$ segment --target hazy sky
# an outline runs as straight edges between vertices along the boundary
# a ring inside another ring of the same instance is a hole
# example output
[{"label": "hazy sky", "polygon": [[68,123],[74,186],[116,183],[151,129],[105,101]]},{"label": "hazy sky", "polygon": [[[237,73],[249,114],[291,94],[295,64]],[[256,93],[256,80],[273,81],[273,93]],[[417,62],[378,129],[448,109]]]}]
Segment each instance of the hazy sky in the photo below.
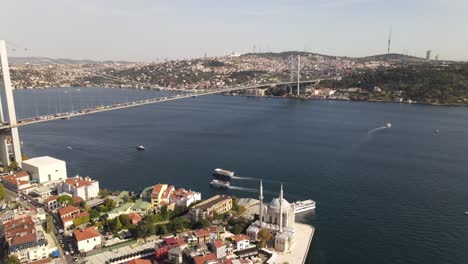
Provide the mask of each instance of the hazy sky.
[{"label": "hazy sky", "polygon": [[330,55],[361,56],[385,53],[390,25],[393,29],[391,51],[413,55],[424,56],[427,49],[445,59],[468,60],[468,0],[269,0],[170,0],[166,1],[150,0],[0,0],[0,38],[11,42],[18,48],[29,48],[28,52],[20,51],[12,52],[10,56],[42,56],[99,59],[118,59],[136,61],[152,61],[156,59],[198,57],[225,54],[235,50],[241,53],[253,51],[254,44],[257,51],[309,50]]}]

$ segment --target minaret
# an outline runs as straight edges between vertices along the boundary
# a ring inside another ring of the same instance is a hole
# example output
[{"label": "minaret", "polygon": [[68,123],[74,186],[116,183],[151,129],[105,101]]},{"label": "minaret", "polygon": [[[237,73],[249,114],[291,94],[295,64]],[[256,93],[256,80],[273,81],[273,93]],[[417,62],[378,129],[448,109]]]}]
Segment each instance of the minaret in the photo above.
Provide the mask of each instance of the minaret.
[{"label": "minaret", "polygon": [[262,180],[260,180],[260,190],[259,201],[260,199],[259,208],[259,224],[260,228],[262,227],[263,223],[263,193],[263,189]]},{"label": "minaret", "polygon": [[280,226],[279,232],[282,233],[283,229],[283,207],[282,209],[283,201],[283,187],[281,183],[281,186],[279,200],[279,212],[280,220],[279,224]]}]

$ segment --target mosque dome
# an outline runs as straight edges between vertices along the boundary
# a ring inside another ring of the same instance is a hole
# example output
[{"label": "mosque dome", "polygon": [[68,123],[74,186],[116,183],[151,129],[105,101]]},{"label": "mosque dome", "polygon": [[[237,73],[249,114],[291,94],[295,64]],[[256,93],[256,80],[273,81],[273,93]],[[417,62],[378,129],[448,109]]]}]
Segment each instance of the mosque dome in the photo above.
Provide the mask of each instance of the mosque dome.
[{"label": "mosque dome", "polygon": [[[275,198],[270,202],[269,207],[277,209],[279,209],[280,205],[280,201],[279,198]],[[282,202],[283,209],[286,209],[290,207],[290,203],[285,199],[283,197]]]}]

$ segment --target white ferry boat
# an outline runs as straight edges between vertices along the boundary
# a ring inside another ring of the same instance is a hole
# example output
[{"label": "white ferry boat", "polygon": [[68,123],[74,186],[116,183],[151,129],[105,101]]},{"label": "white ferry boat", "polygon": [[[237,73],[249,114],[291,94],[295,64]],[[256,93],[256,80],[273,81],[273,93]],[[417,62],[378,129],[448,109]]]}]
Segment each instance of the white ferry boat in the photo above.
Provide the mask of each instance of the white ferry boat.
[{"label": "white ferry boat", "polygon": [[230,187],[230,182],[227,182],[214,179],[214,180],[211,181],[210,184],[211,187],[223,189],[229,189]]},{"label": "white ferry boat", "polygon": [[230,181],[235,174],[233,171],[226,170],[219,168],[215,168],[213,172],[213,179],[223,181]]},{"label": "white ferry boat", "polygon": [[312,200],[308,199],[310,200],[298,201],[294,202],[294,204],[295,214],[296,214],[308,211],[313,210],[316,208],[316,202],[313,200]]},{"label": "white ferry boat", "polygon": [[136,145],[136,149],[139,151],[144,151],[145,149],[146,148],[142,145],[138,145],[137,147]]}]

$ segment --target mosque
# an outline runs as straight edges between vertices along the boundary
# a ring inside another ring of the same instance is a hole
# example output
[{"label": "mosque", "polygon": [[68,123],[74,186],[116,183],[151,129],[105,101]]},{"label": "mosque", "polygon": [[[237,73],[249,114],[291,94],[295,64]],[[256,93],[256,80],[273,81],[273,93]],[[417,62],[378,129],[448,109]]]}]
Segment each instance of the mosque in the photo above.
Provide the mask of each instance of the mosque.
[{"label": "mosque", "polygon": [[279,198],[274,198],[266,207],[263,203],[263,188],[262,181],[260,181],[259,210],[259,220],[258,220],[251,224],[247,230],[247,234],[250,240],[254,241],[258,240],[258,234],[261,229],[266,228],[274,235],[274,247],[277,252],[285,252],[290,251],[295,241],[294,227],[295,221],[295,217],[294,204],[290,204],[287,200],[283,198],[283,191],[282,184],[279,195]]}]

